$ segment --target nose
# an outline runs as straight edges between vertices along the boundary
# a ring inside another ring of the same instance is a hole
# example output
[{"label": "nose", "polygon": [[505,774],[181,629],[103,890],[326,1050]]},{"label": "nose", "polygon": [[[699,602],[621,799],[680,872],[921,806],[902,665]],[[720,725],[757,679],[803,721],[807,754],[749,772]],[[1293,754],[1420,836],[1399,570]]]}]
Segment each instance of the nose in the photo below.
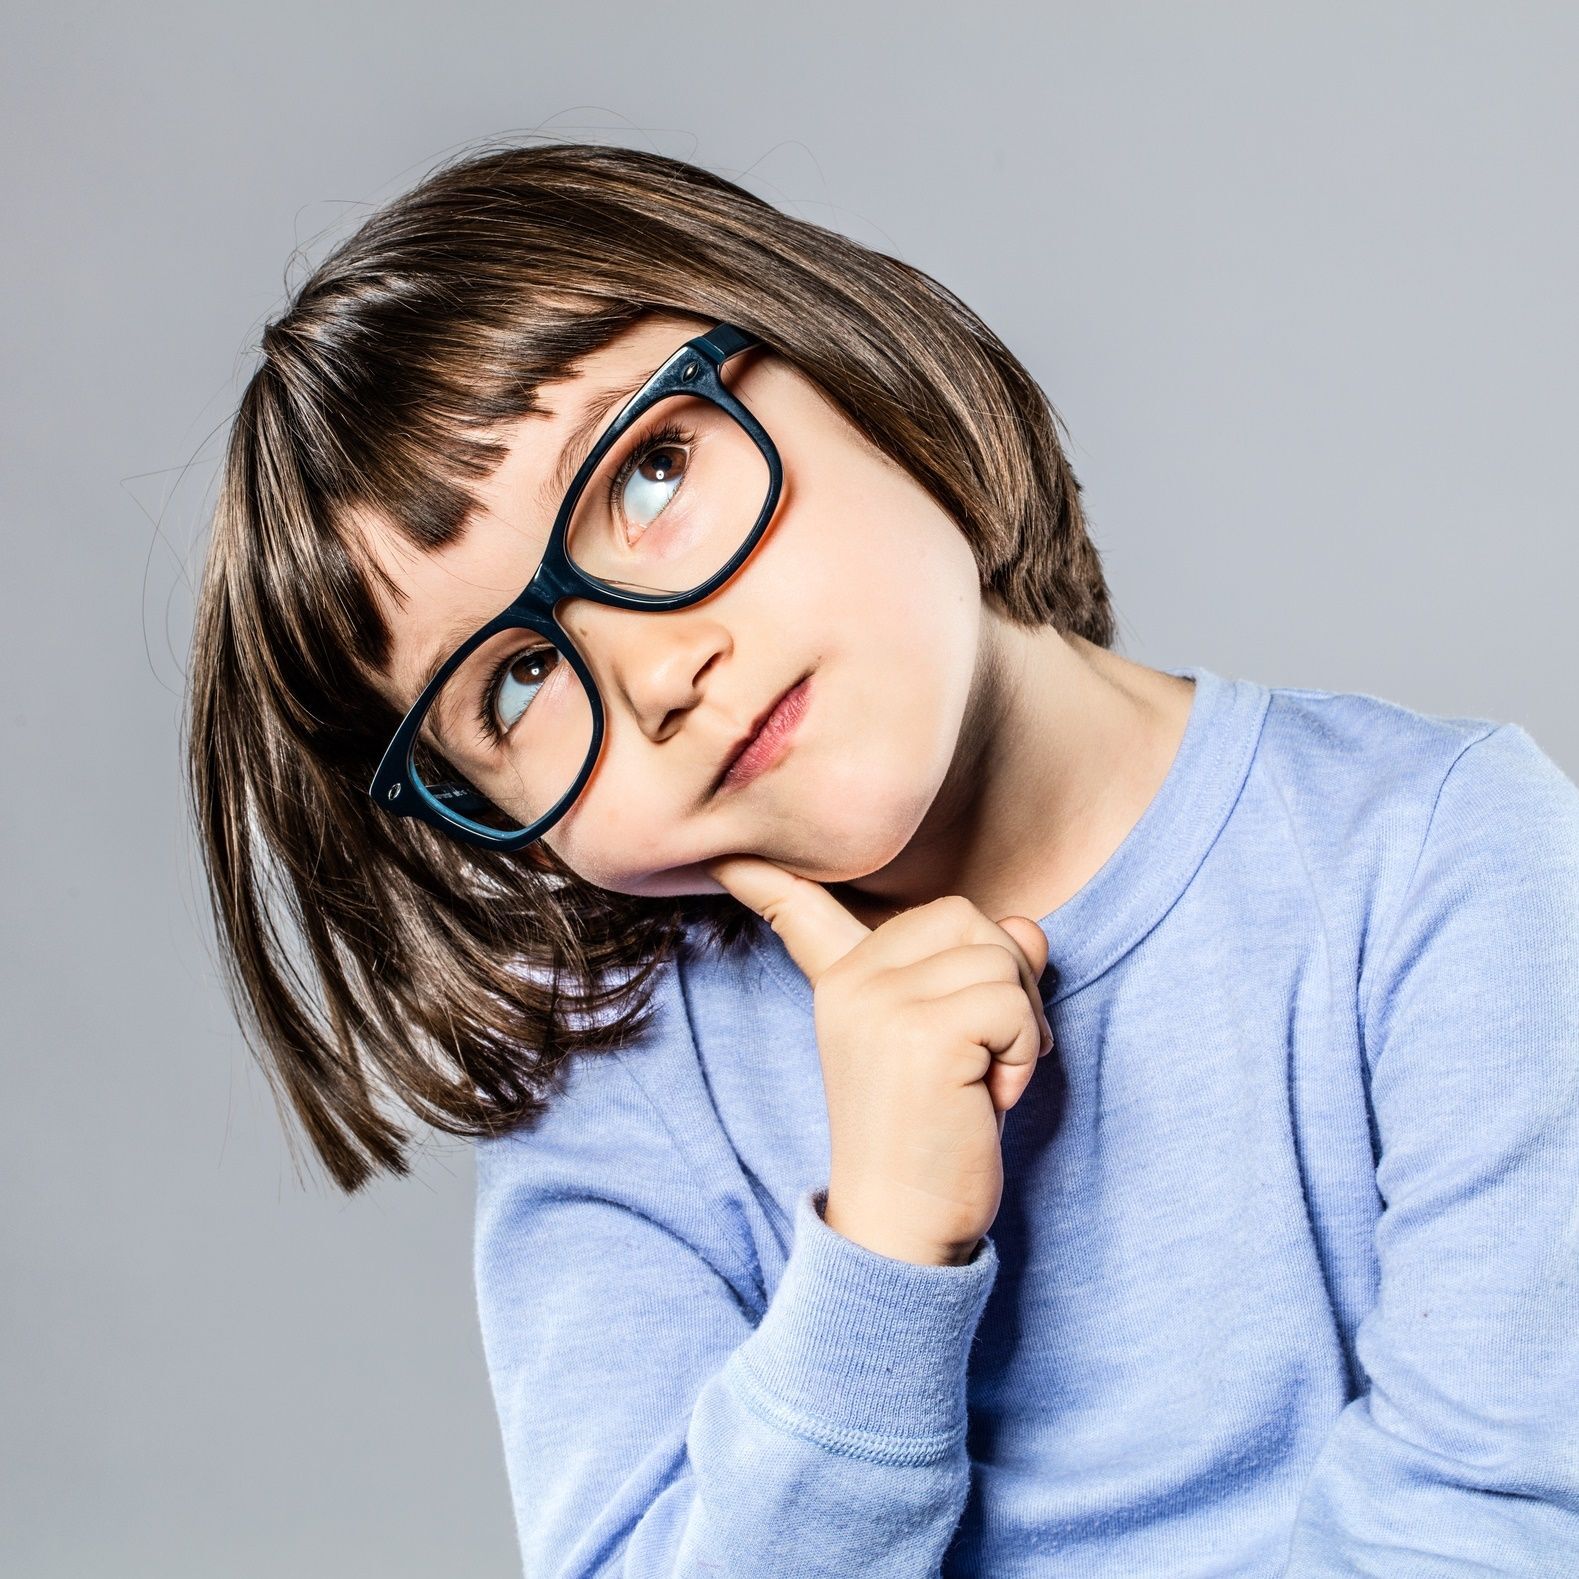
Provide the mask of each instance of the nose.
[{"label": "nose", "polygon": [[657,612],[624,609],[572,598],[559,605],[558,617],[577,645],[593,674],[604,704],[606,729],[616,728],[618,714],[627,711],[650,741],[662,742],[683,726],[685,716],[705,695],[704,677],[733,644],[726,628],[706,607]]}]

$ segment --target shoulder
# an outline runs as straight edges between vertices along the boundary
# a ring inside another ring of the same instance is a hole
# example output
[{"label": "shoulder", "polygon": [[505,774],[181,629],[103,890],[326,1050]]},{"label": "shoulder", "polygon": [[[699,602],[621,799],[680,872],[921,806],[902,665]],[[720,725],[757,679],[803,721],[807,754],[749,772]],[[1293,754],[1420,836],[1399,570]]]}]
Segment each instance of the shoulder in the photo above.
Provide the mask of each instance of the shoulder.
[{"label": "shoulder", "polygon": [[1459,754],[1504,726],[1497,719],[1478,716],[1434,714],[1365,692],[1272,686],[1262,737],[1263,766],[1278,774],[1282,783],[1297,793],[1303,787],[1310,797],[1364,814],[1367,809],[1393,808],[1407,816],[1407,807],[1429,804],[1446,773]]},{"label": "shoulder", "polygon": [[724,1137],[701,1070],[691,1023],[686,977],[691,951],[685,947],[653,968],[639,1020],[614,1047],[572,1055],[558,1067],[545,1094],[545,1108],[529,1123],[474,1141],[477,1252],[510,1240],[527,1220],[573,1209],[576,1203],[599,1203],[663,1227],[718,1265],[749,1270],[751,1257],[741,1255],[733,1203],[742,1188],[738,1167]]},{"label": "shoulder", "polygon": [[1470,740],[1453,754],[1425,806],[1423,828],[1398,906],[1400,924],[1410,913],[1427,921],[1473,907],[1488,929],[1506,938],[1525,932],[1531,921],[1572,934],[1579,928],[1579,787],[1522,725],[1507,721]]},{"label": "shoulder", "polygon": [[1530,786],[1540,778],[1564,777],[1520,725],[1483,716],[1434,714],[1367,693],[1272,687],[1255,766],[1265,793],[1311,860],[1326,862],[1382,901],[1413,868],[1447,776],[1508,780]]},{"label": "shoulder", "polygon": [[1272,687],[1263,734],[1263,766],[1292,798],[1316,805],[1348,831],[1367,821],[1397,835],[1403,849],[1416,858],[1433,823],[1500,809],[1543,824],[1570,822],[1579,803],[1579,787],[1520,723],[1479,716],[1434,714],[1366,693]]},{"label": "shoulder", "polygon": [[[629,1023],[616,1046],[573,1053],[557,1065],[542,1091],[543,1108],[533,1119],[493,1136],[480,1137],[473,1143],[480,1184],[502,1170],[527,1168],[529,1155],[539,1167],[561,1170],[574,1161],[577,1169],[599,1170],[613,1156],[635,1157],[672,1151],[674,1143],[649,1087],[674,1085],[663,1073],[683,1060],[692,1047],[685,1016],[678,959],[671,958],[658,964],[647,979],[641,999],[628,1001],[624,1011]],[[640,1079],[634,1070],[639,1064],[647,1072]]]},{"label": "shoulder", "polygon": [[1572,845],[1579,822],[1579,789],[1522,725],[1487,717],[1430,713],[1364,692],[1272,687],[1252,775],[1266,839],[1289,847],[1330,914],[1349,912],[1365,960],[1398,928],[1425,856],[1474,849],[1519,861],[1536,859],[1543,844]]}]

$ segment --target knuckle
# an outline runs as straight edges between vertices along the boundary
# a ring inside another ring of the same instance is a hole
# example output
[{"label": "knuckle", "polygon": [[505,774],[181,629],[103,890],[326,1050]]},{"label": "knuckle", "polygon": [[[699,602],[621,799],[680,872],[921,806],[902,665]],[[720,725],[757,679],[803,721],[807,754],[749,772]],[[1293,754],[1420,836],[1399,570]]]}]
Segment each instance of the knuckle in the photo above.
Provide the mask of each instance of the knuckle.
[{"label": "knuckle", "polygon": [[1017,975],[1011,980],[994,982],[993,987],[997,1002],[1006,1016],[1019,1023],[1034,1024],[1034,1014],[1028,997]]},{"label": "knuckle", "polygon": [[820,983],[825,982],[832,983],[837,991],[847,991],[868,974],[868,959],[865,950],[868,939],[858,944],[852,949],[835,960],[824,969],[819,979]]},{"label": "knuckle", "polygon": [[850,970],[850,962],[854,955],[853,951],[835,960],[823,969],[816,984],[816,991],[821,992],[830,988],[835,988],[848,977]]},{"label": "knuckle", "polygon": [[999,943],[990,946],[994,949],[993,968],[996,978],[1008,983],[1019,985],[1021,981],[1020,964],[1017,956],[1012,947],[1006,944]]}]

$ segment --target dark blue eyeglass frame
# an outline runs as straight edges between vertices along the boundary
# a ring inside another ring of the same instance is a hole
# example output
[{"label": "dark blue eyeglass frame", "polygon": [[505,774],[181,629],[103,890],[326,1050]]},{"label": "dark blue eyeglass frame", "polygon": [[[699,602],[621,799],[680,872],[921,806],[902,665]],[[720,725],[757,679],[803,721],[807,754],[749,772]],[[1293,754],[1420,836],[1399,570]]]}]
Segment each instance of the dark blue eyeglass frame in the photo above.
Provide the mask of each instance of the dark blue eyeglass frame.
[{"label": "dark blue eyeglass frame", "polygon": [[[764,343],[749,332],[722,321],[679,347],[630,399],[597,440],[571,482],[553,524],[545,551],[532,579],[513,602],[455,649],[406,713],[385,750],[368,790],[378,806],[390,815],[418,818],[465,843],[501,851],[515,851],[537,840],[575,801],[599,758],[604,731],[604,704],[586,661],[555,616],[555,606],[567,596],[616,607],[653,612],[682,608],[701,600],[733,576],[755,548],[776,509],[782,486],[782,466],[775,444],[749,411],[722,383],[720,369],[734,355]],[[585,485],[611,446],[655,403],[677,392],[706,399],[726,410],[752,438],[768,463],[770,481],[760,516],[736,553],[710,578],[686,592],[648,595],[621,591],[585,575],[569,558],[565,543],[569,523]],[[448,678],[476,647],[505,629],[530,629],[548,637],[571,662],[589,697],[593,728],[587,757],[569,789],[550,810],[522,829],[504,833],[466,815],[491,805],[490,800],[461,784],[424,786],[413,770],[413,758],[425,712]]]}]

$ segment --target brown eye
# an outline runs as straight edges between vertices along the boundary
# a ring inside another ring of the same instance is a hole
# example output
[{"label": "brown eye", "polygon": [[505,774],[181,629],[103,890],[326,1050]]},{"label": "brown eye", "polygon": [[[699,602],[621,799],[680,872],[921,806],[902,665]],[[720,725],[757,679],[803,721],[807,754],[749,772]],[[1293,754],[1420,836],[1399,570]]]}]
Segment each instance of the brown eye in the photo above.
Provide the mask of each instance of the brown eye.
[{"label": "brown eye", "polygon": [[504,661],[485,693],[483,723],[494,737],[507,733],[531,702],[560,660],[560,655],[554,647],[545,644],[527,648]]},{"label": "brown eye", "polygon": [[671,425],[663,428],[642,442],[620,467],[610,484],[610,507],[617,519],[635,524],[643,529],[650,526],[683,484],[691,435]]}]

